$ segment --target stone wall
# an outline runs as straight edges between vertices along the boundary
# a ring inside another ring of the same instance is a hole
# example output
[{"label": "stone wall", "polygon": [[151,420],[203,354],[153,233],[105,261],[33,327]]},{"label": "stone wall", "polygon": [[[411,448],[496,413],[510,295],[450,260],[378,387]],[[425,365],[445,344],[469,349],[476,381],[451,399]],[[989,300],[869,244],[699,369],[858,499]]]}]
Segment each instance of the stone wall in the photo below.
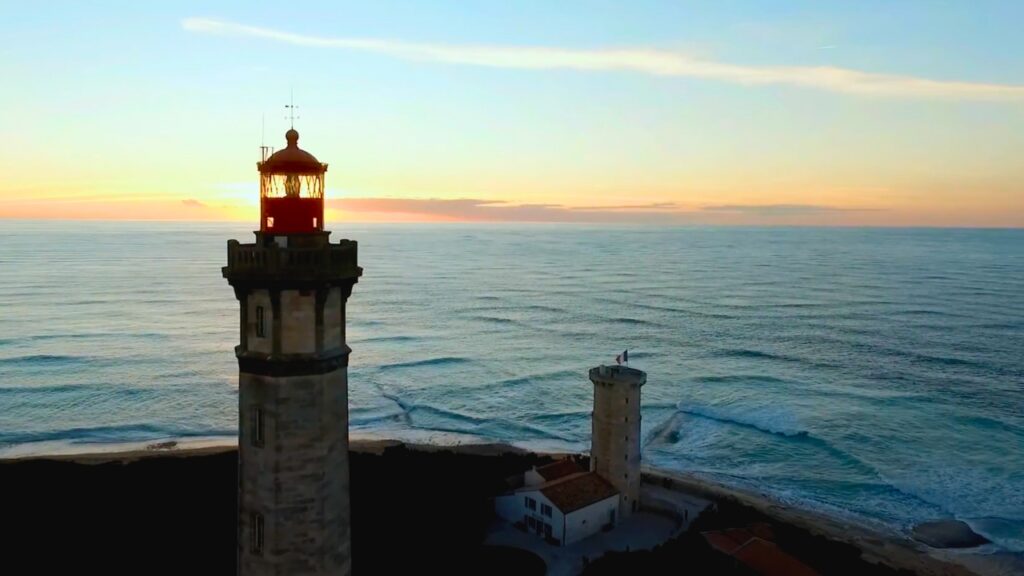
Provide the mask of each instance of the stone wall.
[{"label": "stone wall", "polygon": [[[343,368],[325,374],[281,377],[271,377],[246,373],[240,373],[239,409],[240,417],[240,491],[239,556],[241,573],[249,575],[337,575],[350,573],[350,527],[348,444],[347,369]],[[264,524],[263,549],[258,553],[252,549],[254,528],[250,523],[254,513],[262,515]],[[254,409],[263,409],[263,446],[254,446]]]}]

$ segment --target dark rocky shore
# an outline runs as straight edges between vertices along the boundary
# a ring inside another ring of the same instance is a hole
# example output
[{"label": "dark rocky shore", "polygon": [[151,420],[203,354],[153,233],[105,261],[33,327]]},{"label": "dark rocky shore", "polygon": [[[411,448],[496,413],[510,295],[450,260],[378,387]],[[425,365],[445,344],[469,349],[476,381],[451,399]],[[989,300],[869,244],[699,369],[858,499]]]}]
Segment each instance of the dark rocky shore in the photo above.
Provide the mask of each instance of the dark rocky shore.
[{"label": "dark rocky shore", "polygon": [[[148,573],[235,574],[237,452],[233,449],[205,455],[182,455],[169,452],[128,461],[92,462],[80,459],[29,459],[0,463],[0,507],[6,528],[0,548],[5,567],[24,566],[24,574],[144,574]],[[550,458],[522,453],[508,453],[498,456],[416,451],[397,446],[378,452],[351,452],[352,542],[356,574],[397,574],[413,568],[424,573],[481,573],[529,575],[543,573],[543,563],[533,555],[480,546],[493,512],[488,498],[503,489],[506,477]]]},{"label": "dark rocky shore", "polygon": [[[130,456],[116,454],[54,459],[27,459],[0,462],[0,500],[6,535],[0,544],[6,567],[26,567],[8,574],[83,573],[124,574],[155,573],[233,574],[235,570],[237,451],[226,448],[198,451],[167,451]],[[528,553],[481,545],[493,516],[491,497],[503,490],[505,478],[537,464],[549,462],[551,457],[495,448],[412,449],[397,443],[380,443],[352,451],[351,474],[354,567],[357,574],[439,573],[444,574],[543,574],[543,562]],[[612,554],[592,562],[585,574],[751,574],[746,569],[708,546],[699,532],[759,524],[769,526],[779,547],[822,574],[880,575],[913,574],[866,560],[857,546],[825,538],[727,498],[718,500],[715,511],[702,513],[690,531],[652,551]],[[952,565],[948,574],[967,574]]]}]

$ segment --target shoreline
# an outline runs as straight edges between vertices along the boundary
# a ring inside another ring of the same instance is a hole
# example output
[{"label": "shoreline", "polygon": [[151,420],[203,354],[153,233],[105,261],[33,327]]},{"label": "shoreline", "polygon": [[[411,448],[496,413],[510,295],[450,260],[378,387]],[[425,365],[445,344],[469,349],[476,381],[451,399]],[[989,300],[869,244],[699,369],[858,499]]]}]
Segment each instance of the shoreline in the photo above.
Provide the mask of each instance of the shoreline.
[{"label": "shoreline", "polygon": [[[881,525],[872,525],[847,517],[784,502],[766,493],[725,484],[697,473],[680,472],[644,466],[643,475],[647,482],[660,483],[670,479],[673,490],[701,496],[715,501],[728,500],[751,508],[779,521],[858,548],[866,560],[931,576],[1007,576],[1024,572],[1024,555],[987,548],[951,549],[931,548],[894,529]],[[126,463],[161,457],[186,458],[237,451],[237,439],[230,437],[203,437],[197,438],[102,445],[90,444],[58,452],[47,453],[14,451],[0,452],[0,465],[34,461],[51,461],[90,465],[114,462]],[[571,452],[545,452],[505,443],[453,437],[456,442],[447,444],[412,442],[381,435],[360,433],[350,436],[350,452],[380,455],[390,448],[404,447],[409,451],[421,453],[452,453],[479,456],[499,456],[504,454],[535,455],[557,458],[575,454]]]},{"label": "shoreline", "polygon": [[1006,551],[983,547],[959,549],[949,548],[932,548],[892,528],[879,524],[872,525],[855,519],[783,502],[765,493],[719,483],[697,474],[644,468],[644,477],[654,483],[666,478],[671,479],[673,486],[682,490],[714,501],[729,500],[749,507],[776,520],[860,549],[864,558],[870,562],[884,564],[897,569],[906,569],[922,575],[951,575],[1008,576],[1024,573],[1024,556]]}]

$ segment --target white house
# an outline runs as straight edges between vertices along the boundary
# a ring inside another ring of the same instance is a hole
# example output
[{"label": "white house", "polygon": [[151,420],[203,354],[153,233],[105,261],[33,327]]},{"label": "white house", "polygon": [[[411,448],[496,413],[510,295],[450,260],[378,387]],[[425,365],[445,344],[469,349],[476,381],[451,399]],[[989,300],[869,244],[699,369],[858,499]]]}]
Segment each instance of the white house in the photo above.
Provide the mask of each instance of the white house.
[{"label": "white house", "polygon": [[608,481],[595,473],[581,470],[573,461],[567,459],[527,471],[524,475],[522,487],[495,499],[496,513],[504,519],[544,538],[554,544],[567,545],[617,524],[620,494]]}]

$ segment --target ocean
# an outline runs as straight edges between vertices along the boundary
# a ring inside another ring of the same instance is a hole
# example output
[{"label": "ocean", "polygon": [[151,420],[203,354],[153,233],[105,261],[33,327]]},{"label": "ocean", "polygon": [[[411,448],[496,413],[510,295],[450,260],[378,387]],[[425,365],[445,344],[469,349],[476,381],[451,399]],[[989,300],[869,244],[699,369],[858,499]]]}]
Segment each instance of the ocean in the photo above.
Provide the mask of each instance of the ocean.
[{"label": "ocean", "polygon": [[[631,365],[649,373],[642,400],[645,463],[755,490],[807,507],[904,532],[918,521],[950,517],[963,519],[1003,549],[1024,552],[1024,230],[648,227],[564,225],[376,225],[332,223],[335,238],[358,239],[364,273],[349,302],[351,433],[436,442],[499,441],[537,449],[587,450],[592,390],[586,371],[628,349]],[[238,304],[221,273],[228,238],[251,241],[251,227],[239,224],[32,222],[0,221],[0,454],[47,453],[74,447],[235,435],[236,424]]]}]

